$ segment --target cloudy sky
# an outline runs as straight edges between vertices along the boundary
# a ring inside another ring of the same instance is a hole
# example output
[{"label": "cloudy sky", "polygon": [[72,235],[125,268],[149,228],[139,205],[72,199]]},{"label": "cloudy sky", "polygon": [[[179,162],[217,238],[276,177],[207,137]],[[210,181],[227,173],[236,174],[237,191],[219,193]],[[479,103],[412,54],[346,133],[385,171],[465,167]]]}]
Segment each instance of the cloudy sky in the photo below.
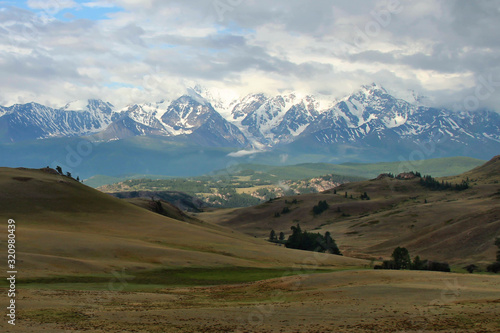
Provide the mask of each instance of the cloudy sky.
[{"label": "cloudy sky", "polygon": [[196,84],[219,89],[229,89],[240,94],[259,92],[273,94],[288,91],[311,93],[324,98],[342,97],[364,84],[376,82],[402,97],[407,89],[413,89],[429,97],[434,105],[452,104],[457,108],[475,109],[480,106],[488,106],[500,112],[500,5],[500,1],[434,0],[409,1],[313,0],[50,0],[0,1],[0,105],[34,101],[58,107],[77,99],[98,98],[120,105],[136,102],[157,101],[182,94],[186,88]]}]

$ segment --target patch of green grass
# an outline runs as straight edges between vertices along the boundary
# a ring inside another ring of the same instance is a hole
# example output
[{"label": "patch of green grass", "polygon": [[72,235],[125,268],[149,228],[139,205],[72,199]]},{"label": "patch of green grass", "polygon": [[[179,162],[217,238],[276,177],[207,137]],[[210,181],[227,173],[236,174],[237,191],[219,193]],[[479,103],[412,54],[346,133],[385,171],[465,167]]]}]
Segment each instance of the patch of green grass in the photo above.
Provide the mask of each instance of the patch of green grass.
[{"label": "patch of green grass", "polygon": [[41,323],[55,323],[59,324],[66,323],[78,323],[87,321],[90,317],[90,316],[75,310],[67,310],[45,309],[41,309],[37,310],[29,311],[23,314],[24,317],[34,320]]},{"label": "patch of green grass", "polygon": [[234,284],[258,281],[269,279],[302,274],[310,274],[331,272],[331,269],[307,270],[301,270],[289,268],[263,268],[241,267],[199,268],[170,268],[130,272],[123,274],[104,276],[70,276],[44,277],[19,280],[17,285],[21,288],[50,289],[104,290],[119,291],[130,291],[159,289],[172,286],[200,286]]},{"label": "patch of green grass", "polygon": [[251,268],[235,267],[226,267],[217,269],[197,268],[165,269],[140,273],[136,274],[136,278],[141,280],[145,279],[150,283],[174,285],[187,285],[191,286],[202,285],[214,285],[229,284],[249,282],[274,278],[295,274],[292,270],[278,268],[274,269]]}]

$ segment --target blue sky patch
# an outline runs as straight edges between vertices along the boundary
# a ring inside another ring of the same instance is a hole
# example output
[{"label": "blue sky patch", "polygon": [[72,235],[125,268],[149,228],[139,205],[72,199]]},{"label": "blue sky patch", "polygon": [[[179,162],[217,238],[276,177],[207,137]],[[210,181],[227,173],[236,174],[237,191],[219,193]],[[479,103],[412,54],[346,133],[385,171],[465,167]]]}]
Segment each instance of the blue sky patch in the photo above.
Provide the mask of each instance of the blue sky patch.
[{"label": "blue sky patch", "polygon": [[8,1],[0,1],[0,6],[11,6],[25,9],[43,16],[51,17],[63,21],[69,21],[79,19],[84,19],[96,21],[109,19],[109,15],[115,13],[123,11],[124,9],[106,1],[98,0],[75,0],[76,6],[72,8],[60,8],[59,4],[63,4],[66,2],[59,0],[47,0],[43,1],[43,8],[32,8],[28,5],[29,1]]}]

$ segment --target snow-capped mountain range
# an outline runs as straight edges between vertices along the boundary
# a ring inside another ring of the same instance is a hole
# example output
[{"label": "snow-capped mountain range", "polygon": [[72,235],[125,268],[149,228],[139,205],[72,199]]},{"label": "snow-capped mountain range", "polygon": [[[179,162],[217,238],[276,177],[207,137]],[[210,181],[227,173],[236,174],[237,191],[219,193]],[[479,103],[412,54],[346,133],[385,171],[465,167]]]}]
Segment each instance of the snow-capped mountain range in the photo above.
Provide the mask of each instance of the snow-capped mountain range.
[{"label": "snow-capped mountain range", "polygon": [[326,146],[338,144],[384,147],[390,148],[396,145],[420,144],[429,141],[446,142],[449,147],[461,148],[481,145],[496,149],[500,148],[500,115],[494,111],[456,112],[444,108],[438,109],[421,105],[422,98],[415,93],[411,93],[411,101],[396,98],[379,85],[371,84],[362,87],[357,91],[343,99],[326,103],[312,96],[293,93],[275,96],[267,96],[263,94],[253,94],[239,98],[222,94],[198,87],[189,90],[187,94],[171,101],[130,105],[123,109],[116,110],[111,104],[98,100],[70,103],[61,108],[56,109],[33,103],[0,108],[0,142],[13,142],[60,137],[93,135],[94,139],[107,141],[123,139],[134,136],[153,136],[170,137],[176,140],[185,140],[207,146],[264,149],[299,143],[317,146]]}]

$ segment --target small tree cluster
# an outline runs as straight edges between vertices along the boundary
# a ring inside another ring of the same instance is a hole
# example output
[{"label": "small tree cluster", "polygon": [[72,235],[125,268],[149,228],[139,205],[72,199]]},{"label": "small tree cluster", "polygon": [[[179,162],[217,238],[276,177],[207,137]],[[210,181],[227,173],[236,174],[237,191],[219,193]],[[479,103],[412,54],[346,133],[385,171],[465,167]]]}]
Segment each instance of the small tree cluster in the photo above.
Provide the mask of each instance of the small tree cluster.
[{"label": "small tree cluster", "polygon": [[285,206],[281,211],[282,212],[276,212],[274,213],[274,217],[277,218],[281,217],[281,215],[287,214],[291,212],[290,208]]},{"label": "small tree cluster", "polygon": [[306,231],[302,231],[299,224],[291,227],[292,233],[289,237],[285,244],[287,248],[297,249],[310,251],[330,253],[338,255],[342,255],[339,249],[334,240],[331,236],[330,232],[326,232],[324,236],[319,233],[311,233]]},{"label": "small tree cluster", "polygon": [[285,243],[285,234],[282,232],[278,233],[280,234],[278,236],[274,230],[271,230],[268,240],[271,242],[278,243]]},{"label": "small tree cluster", "polygon": [[[64,174],[61,166],[56,166],[56,171],[60,174],[58,175],[64,176]],[[66,173],[65,177],[66,176],[70,178],[75,179],[72,176],[71,172],[66,172]],[[76,179],[79,183],[80,181],[80,179],[78,175]],[[47,168],[49,168],[48,165]]]},{"label": "small tree cluster", "polygon": [[397,247],[393,252],[391,256],[392,260],[384,261],[382,265],[377,265],[373,268],[378,269],[386,269],[399,270],[403,269],[414,270],[423,270],[436,271],[449,272],[451,271],[448,263],[444,263],[431,261],[427,260],[421,260],[419,256],[416,256],[412,263],[409,252],[406,248],[402,247]]},{"label": "small tree cluster", "polygon": [[275,242],[277,239],[276,232],[273,230],[271,230],[269,238],[270,243],[271,242]]},{"label": "small tree cluster", "polygon": [[423,186],[432,190],[450,190],[455,189],[453,190],[460,191],[465,190],[469,188],[468,182],[466,181],[462,181],[462,183],[453,185],[451,183],[443,181],[440,182],[434,178],[429,175],[426,175],[420,179],[420,184]]},{"label": "small tree cluster", "polygon": [[319,201],[318,204],[313,207],[313,211],[314,215],[318,215],[322,213],[329,208],[329,206],[326,201],[326,200],[322,201]]},{"label": "small tree cluster", "polygon": [[386,269],[393,269],[397,270],[404,269],[410,269],[411,267],[411,259],[409,253],[409,252],[406,248],[402,247],[397,247],[393,252],[391,256],[393,259],[389,261],[384,261],[383,264],[383,268]]},{"label": "small tree cluster", "polygon": [[500,272],[500,238],[496,238],[495,243],[495,244],[498,248],[497,254],[496,257],[496,262],[493,263],[487,267],[487,271],[490,272],[496,273]]}]

